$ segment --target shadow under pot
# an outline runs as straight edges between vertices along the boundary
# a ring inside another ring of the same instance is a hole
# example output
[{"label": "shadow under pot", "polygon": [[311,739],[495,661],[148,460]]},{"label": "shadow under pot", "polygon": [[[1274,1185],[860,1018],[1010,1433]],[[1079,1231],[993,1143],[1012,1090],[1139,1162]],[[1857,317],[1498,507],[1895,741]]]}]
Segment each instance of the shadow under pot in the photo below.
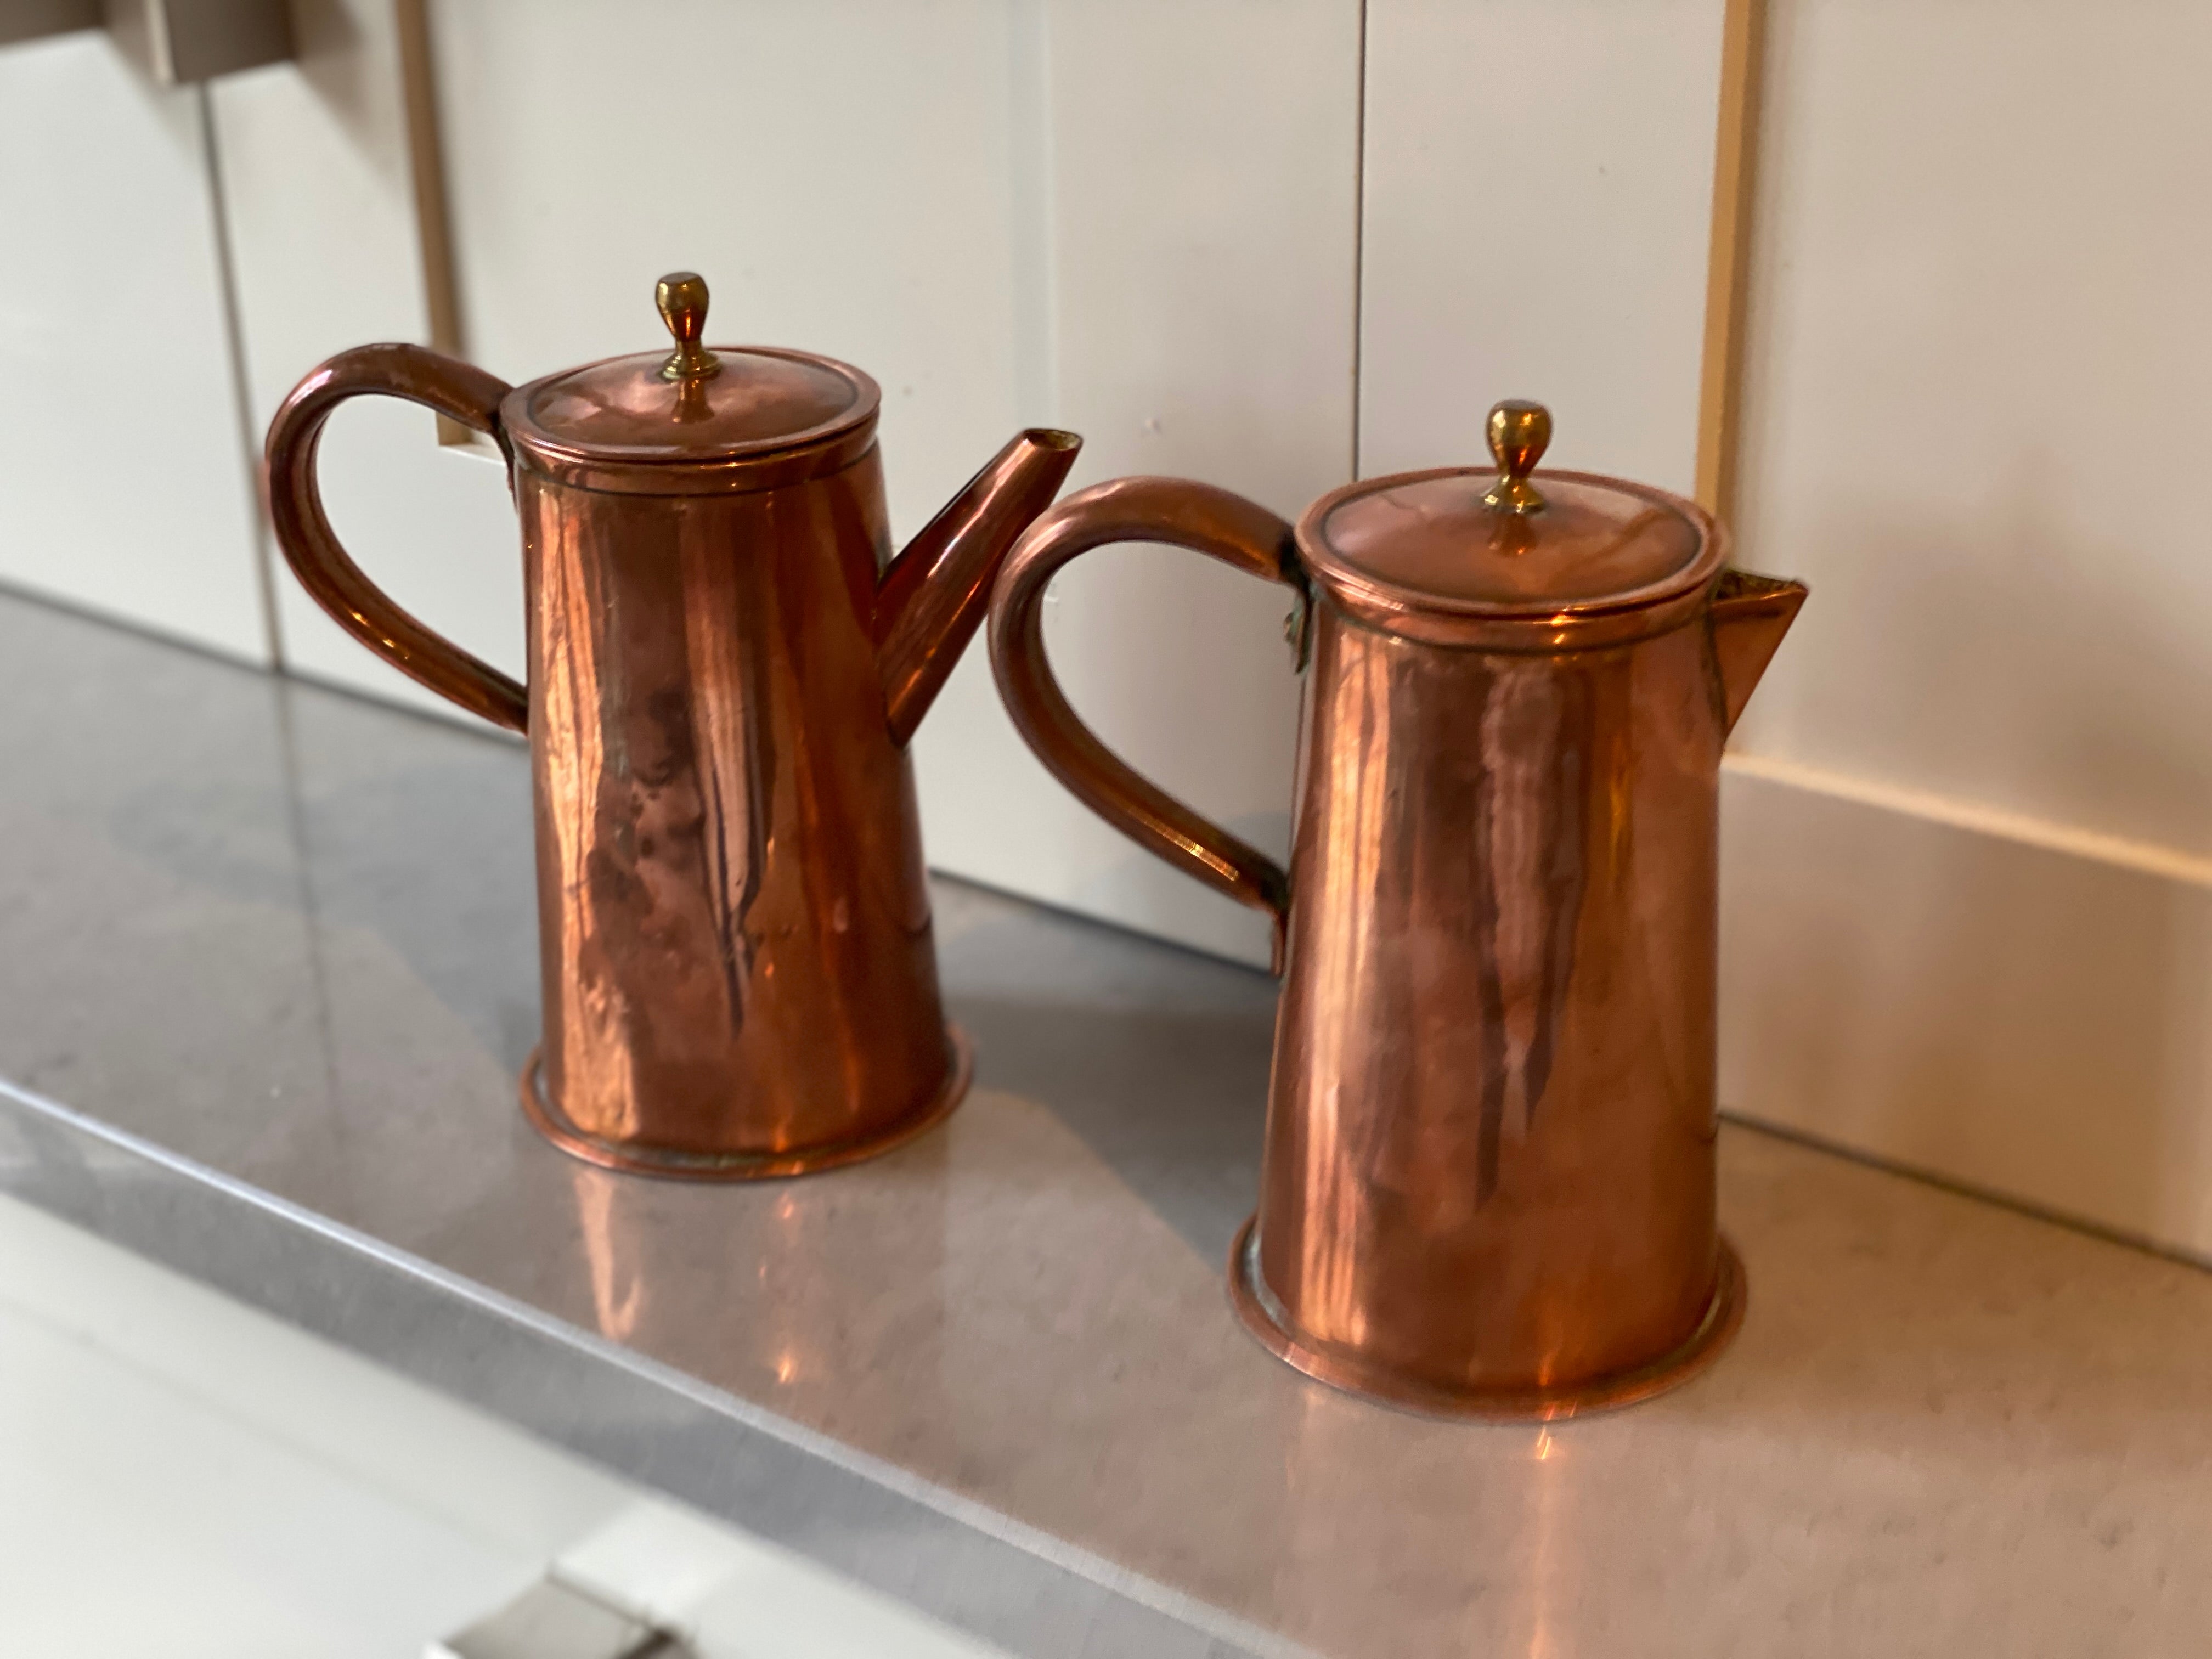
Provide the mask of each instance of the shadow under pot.
[{"label": "shadow under pot", "polygon": [[[1450,468],[1353,483],[1316,501],[1294,528],[1252,501],[1199,483],[1131,477],[1079,492],[1030,527],[998,577],[988,635],[998,683],[1018,728],[1068,788],[1145,848],[1274,921],[1280,999],[1259,1204],[1229,1263],[1236,1310],[1267,1348],[1317,1379],[1407,1407],[1441,1414],[1547,1418],[1634,1401],[1680,1381],[1717,1354],[1741,1320],[1745,1277],[1717,1225],[1715,1074],[1717,784],[1723,741],[1806,595],[1803,586],[1727,570],[1723,532],[1693,503],[1634,483],[1572,472],[1532,473],[1551,430],[1540,406],[1507,403],[1490,417],[1493,468]],[[1289,872],[1133,773],[1077,720],[1051,675],[1042,648],[1040,608],[1053,574],[1088,549],[1121,540],[1173,543],[1293,588],[1292,642],[1305,676]]]},{"label": "shadow under pot", "polygon": [[[707,285],[683,272],[663,280],[657,298],[677,349],[611,359],[512,388],[478,369],[409,344],[372,345],[340,354],[307,375],[277,412],[266,441],[268,505],[279,547],[308,592],[355,638],[424,685],[531,741],[534,783],[544,1035],[521,1080],[530,1120],[565,1150],[605,1166],[669,1176],[733,1180],[803,1173],[882,1152],[942,1118],[965,1091],[969,1056],[943,1016],[907,742],[983,617],[992,575],[1020,532],[1056,494],[1080,442],[1068,433],[1035,429],[1016,438],[893,560],[875,434],[880,392],[860,370],[803,351],[703,345]],[[506,458],[521,524],[527,607],[527,688],[423,627],[368,580],[336,541],[318,495],[315,459],[323,425],[341,402],[368,392],[410,399],[490,437]]]}]

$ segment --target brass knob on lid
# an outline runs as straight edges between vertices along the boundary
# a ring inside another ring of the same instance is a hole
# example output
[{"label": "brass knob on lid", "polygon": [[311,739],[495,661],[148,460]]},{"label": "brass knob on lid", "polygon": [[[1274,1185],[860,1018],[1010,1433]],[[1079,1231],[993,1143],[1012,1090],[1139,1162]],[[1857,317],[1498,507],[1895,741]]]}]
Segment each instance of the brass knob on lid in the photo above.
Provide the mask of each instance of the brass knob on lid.
[{"label": "brass knob on lid", "polygon": [[1521,400],[1505,400],[1496,404],[1490,412],[1486,428],[1489,447],[1501,474],[1498,482],[1483,497],[1485,505],[1494,512],[1523,515],[1544,510],[1545,498],[1528,479],[1546,451],[1552,435],[1552,416],[1543,404]]},{"label": "brass knob on lid", "polygon": [[659,368],[662,379],[672,381],[702,380],[719,372],[720,365],[715,355],[700,344],[708,307],[708,289],[704,278],[694,272],[678,271],[662,276],[656,288],[656,302],[661,316],[678,346]]}]

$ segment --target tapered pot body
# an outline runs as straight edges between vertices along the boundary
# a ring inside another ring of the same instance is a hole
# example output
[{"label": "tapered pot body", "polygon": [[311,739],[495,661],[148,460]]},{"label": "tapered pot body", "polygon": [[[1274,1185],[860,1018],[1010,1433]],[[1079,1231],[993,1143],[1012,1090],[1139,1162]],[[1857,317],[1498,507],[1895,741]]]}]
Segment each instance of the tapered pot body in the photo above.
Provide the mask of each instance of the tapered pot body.
[{"label": "tapered pot body", "polygon": [[910,765],[889,731],[870,618],[888,540],[878,459],[872,445],[839,470],[751,490],[613,495],[552,477],[521,459],[514,471],[529,592],[529,732],[533,756],[544,1013],[543,1059],[525,1082],[526,1105],[569,1149],[618,1166],[702,1176],[796,1173],[878,1150],[950,1109],[963,1081],[941,1010]]},{"label": "tapered pot body", "polygon": [[1324,593],[1316,599],[1302,740],[1285,963],[1258,1218],[1237,1269],[1249,1316],[1285,1357],[1330,1380],[1415,1406],[1549,1414],[1648,1393],[1726,1335],[1735,1273],[1716,1232],[1714,1101],[1717,786],[1726,720],[1711,628],[1700,606],[1656,634],[1556,652],[1488,649],[1407,638],[1350,616]]}]

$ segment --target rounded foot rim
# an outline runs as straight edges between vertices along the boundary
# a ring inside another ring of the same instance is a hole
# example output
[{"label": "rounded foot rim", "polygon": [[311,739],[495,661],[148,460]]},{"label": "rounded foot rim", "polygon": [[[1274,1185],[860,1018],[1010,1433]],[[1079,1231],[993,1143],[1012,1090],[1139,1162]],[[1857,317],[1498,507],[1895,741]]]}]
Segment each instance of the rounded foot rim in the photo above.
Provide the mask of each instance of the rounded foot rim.
[{"label": "rounded foot rim", "polygon": [[1704,1316],[1687,1339],[1665,1355],[1629,1370],[1550,1389],[1503,1391],[1446,1391],[1309,1341],[1290,1328],[1259,1278],[1255,1218],[1245,1221],[1231,1249],[1229,1277],[1231,1301],[1240,1320],[1264,1348],[1307,1376],[1344,1392],[1429,1417],[1536,1422],[1618,1408],[1655,1396],[1687,1382],[1719,1356],[1740,1328],[1747,1298],[1747,1280],[1741,1261],[1725,1235],[1718,1242],[1715,1289]]},{"label": "rounded foot rim", "polygon": [[787,1178],[829,1170],[885,1154],[927,1131],[952,1112],[967,1093],[972,1077],[974,1051],[958,1027],[947,1025],[946,1041],[951,1063],[944,1086],[919,1110],[869,1137],[774,1153],[695,1153],[664,1147],[629,1145],[592,1135],[575,1126],[545,1094],[542,1085],[542,1050],[533,1048],[519,1076],[521,1110],[532,1127],[564,1152],[601,1168],[663,1178],[706,1182],[737,1182]]}]

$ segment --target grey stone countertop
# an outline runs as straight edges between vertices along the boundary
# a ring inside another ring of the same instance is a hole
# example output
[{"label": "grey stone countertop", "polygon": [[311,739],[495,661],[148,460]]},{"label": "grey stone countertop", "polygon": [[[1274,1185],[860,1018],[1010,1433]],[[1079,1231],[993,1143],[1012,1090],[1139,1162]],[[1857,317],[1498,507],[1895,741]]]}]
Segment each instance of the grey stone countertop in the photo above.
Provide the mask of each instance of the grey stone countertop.
[{"label": "grey stone countertop", "polygon": [[607,1175],[556,1153],[518,1115],[514,1079],[538,1028],[526,757],[513,744],[232,667],[33,603],[0,599],[0,1186],[1024,1654],[1938,1655],[2201,1652],[2212,1603],[2212,1275],[1737,1126],[1722,1136],[1723,1219],[1749,1265],[1751,1307],[1740,1341],[1710,1374],[1655,1403],[1544,1428],[1435,1422],[1366,1404],[1301,1379],[1244,1336],[1224,1304],[1224,1254],[1253,1198],[1273,990],[1265,977],[946,882],[937,889],[939,939],[957,1017],[977,1042],[978,1086],[946,1127],[878,1161],[790,1183],[702,1188]]}]

